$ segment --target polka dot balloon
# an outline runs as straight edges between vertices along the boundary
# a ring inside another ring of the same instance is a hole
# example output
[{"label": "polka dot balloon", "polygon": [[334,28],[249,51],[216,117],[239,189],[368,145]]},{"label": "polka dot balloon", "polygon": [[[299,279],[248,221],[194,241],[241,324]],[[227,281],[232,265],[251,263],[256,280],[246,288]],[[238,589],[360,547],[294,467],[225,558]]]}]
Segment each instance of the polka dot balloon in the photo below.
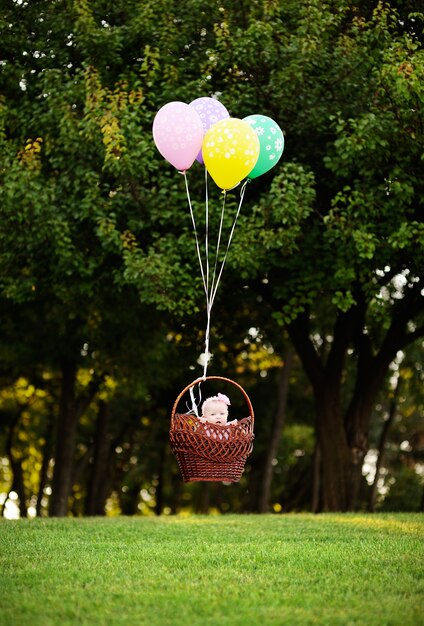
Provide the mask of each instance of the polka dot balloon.
[{"label": "polka dot balloon", "polygon": [[[201,120],[205,134],[215,123],[223,119],[229,118],[229,114],[224,105],[215,98],[207,97],[201,97],[190,102],[190,107],[194,108]],[[203,159],[202,152],[201,149],[197,157],[197,161],[203,164]]]},{"label": "polka dot balloon", "polygon": [[284,137],[281,129],[275,121],[268,117],[263,115],[251,115],[243,119],[256,133],[259,140],[260,148],[259,156],[256,163],[248,175],[248,179],[253,179],[265,173],[274,167],[278,162],[283,154],[284,146]]},{"label": "polka dot balloon", "polygon": [[253,169],[259,154],[259,140],[257,135],[250,125],[237,118],[229,118],[220,121],[213,125],[206,134],[203,142],[202,151],[205,166],[216,184],[224,190],[230,189],[239,183]]},{"label": "polka dot balloon", "polygon": [[175,101],[165,105],[157,112],[153,124],[153,136],[156,146],[163,157],[179,170],[184,171],[190,168],[197,156],[201,147],[204,133],[202,123],[196,111],[186,103]]}]

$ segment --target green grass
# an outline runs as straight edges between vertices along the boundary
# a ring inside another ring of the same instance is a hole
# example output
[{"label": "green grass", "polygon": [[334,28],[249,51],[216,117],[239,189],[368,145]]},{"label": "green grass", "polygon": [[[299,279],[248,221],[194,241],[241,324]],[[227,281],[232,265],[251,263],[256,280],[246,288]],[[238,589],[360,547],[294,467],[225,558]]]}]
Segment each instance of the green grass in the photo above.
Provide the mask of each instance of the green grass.
[{"label": "green grass", "polygon": [[225,626],[310,625],[418,626],[424,624],[423,611],[424,516],[417,514],[380,515],[313,515],[208,516],[145,518],[52,519],[5,521],[0,522],[0,624],[5,626],[96,625],[167,626]]}]

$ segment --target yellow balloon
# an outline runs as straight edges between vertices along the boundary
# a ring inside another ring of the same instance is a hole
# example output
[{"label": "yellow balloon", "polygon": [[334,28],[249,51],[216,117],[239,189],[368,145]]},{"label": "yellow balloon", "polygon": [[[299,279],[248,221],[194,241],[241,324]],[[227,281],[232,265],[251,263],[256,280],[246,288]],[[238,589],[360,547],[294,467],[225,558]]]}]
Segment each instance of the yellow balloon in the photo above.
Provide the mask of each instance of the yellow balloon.
[{"label": "yellow balloon", "polygon": [[257,134],[249,124],[237,118],[226,118],[216,123],[206,132],[202,146],[202,155],[206,168],[217,185],[224,190],[230,189],[239,183],[253,168],[258,160],[260,149],[260,144]]}]

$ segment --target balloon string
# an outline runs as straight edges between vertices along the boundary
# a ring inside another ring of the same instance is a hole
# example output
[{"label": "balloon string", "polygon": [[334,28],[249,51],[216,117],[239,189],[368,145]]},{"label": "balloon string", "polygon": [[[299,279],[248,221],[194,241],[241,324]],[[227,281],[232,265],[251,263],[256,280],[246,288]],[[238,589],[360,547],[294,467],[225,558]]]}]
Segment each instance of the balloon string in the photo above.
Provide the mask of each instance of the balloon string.
[{"label": "balloon string", "polygon": [[212,308],[216,295],[218,287],[219,282],[221,278],[224,267],[226,261],[236,225],[244,198],[245,192],[249,179],[247,179],[244,183],[240,191],[240,199],[236,214],[230,233],[225,253],[216,282],[216,284],[210,296],[210,307]]},{"label": "balloon string", "polygon": [[210,333],[211,317],[211,313],[222,274],[232,240],[236,225],[243,202],[247,185],[250,179],[247,179],[240,190],[240,199],[227,244],[223,260],[221,264],[219,272],[215,283],[215,278],[219,249],[219,245],[221,237],[224,211],[226,198],[226,193],[224,190],[224,199],[221,217],[221,221],[219,235],[219,242],[217,248],[217,255],[215,261],[214,277],[212,283],[210,291],[207,298],[207,322],[205,336],[205,357],[204,364],[203,379],[206,379],[208,364],[210,359],[209,346]]},{"label": "balloon string", "polygon": [[215,261],[210,295],[214,292],[215,288],[215,282],[218,263],[219,254],[219,250],[221,241],[223,225],[224,217],[226,202],[226,189],[223,192],[223,200],[221,214],[219,229],[217,242],[216,251]]},{"label": "balloon string", "polygon": [[209,345],[210,334],[211,314],[211,308],[209,288],[210,269],[209,258],[209,209],[208,186],[208,174],[206,166],[205,168],[205,238],[206,260],[206,311],[207,315],[205,335],[205,341],[204,364],[203,377],[205,380],[207,373],[207,368],[210,360]]},{"label": "balloon string", "polygon": [[[191,409],[192,410],[188,410],[187,414],[194,413],[198,418],[199,416],[198,407],[200,404],[202,399],[201,388],[200,389],[201,383],[199,383],[198,386],[199,394],[199,398],[197,402],[196,401],[193,387],[192,386],[189,391],[190,393],[191,405]],[[189,409],[189,406],[187,402],[187,408]]]},{"label": "balloon string", "polygon": [[191,218],[195,237],[196,247],[199,262],[203,283],[207,301],[209,297],[208,292],[202,260],[200,252],[199,242],[197,232],[195,219],[192,206],[189,190],[188,182],[187,177],[185,169],[182,173],[184,177],[187,197],[188,201]]},{"label": "balloon string", "polygon": [[[196,247],[206,299],[206,309],[207,317],[206,322],[204,364],[203,379],[206,378],[208,365],[211,357],[209,350],[211,319],[211,312],[216,296],[219,284],[226,261],[236,225],[244,198],[246,188],[249,178],[242,186],[240,192],[240,199],[225,251],[224,257],[218,270],[219,254],[222,236],[227,194],[225,189],[223,199],[214,266],[213,274],[211,284],[210,280],[209,247],[209,209],[208,186],[208,175],[205,167],[205,206],[206,214],[205,237],[206,259],[206,273],[204,269],[201,254],[195,219],[189,189],[186,171],[181,172],[184,176],[186,192],[195,237]],[[193,412],[198,415],[197,404],[193,394],[191,393],[191,402]]]},{"label": "balloon string", "polygon": [[210,269],[209,262],[209,209],[208,186],[208,171],[205,165],[205,238],[206,260],[206,293],[207,305],[209,302],[209,273]]},{"label": "balloon string", "polygon": [[[215,285],[218,263],[220,245],[221,241],[225,210],[226,200],[226,191],[224,190],[224,194],[218,236],[212,281],[209,289],[209,281],[207,280],[208,287],[206,293],[206,309],[207,315],[205,335],[204,369],[203,374],[203,379],[206,379],[208,365],[211,357],[209,349],[211,318],[211,312],[213,304],[212,295],[215,289]],[[207,264],[208,262],[208,245],[207,247]]]},{"label": "balloon string", "polygon": [[211,311],[212,305],[208,300],[207,305],[207,320],[205,334],[205,343],[204,362],[203,379],[205,379],[207,374],[207,370],[211,355],[209,351],[210,330],[211,320]]}]

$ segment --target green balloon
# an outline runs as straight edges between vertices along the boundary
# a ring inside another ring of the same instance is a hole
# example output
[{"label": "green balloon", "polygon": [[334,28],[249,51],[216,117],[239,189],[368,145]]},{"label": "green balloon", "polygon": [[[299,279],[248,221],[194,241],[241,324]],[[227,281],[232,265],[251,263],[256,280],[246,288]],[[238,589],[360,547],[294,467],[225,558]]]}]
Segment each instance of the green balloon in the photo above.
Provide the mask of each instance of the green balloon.
[{"label": "green balloon", "polygon": [[245,117],[243,121],[249,124],[255,131],[258,137],[260,144],[260,150],[258,159],[254,167],[248,175],[247,179],[253,179],[267,172],[277,164],[283,154],[284,146],[284,137],[281,129],[275,121],[268,117],[263,115],[256,114]]}]

